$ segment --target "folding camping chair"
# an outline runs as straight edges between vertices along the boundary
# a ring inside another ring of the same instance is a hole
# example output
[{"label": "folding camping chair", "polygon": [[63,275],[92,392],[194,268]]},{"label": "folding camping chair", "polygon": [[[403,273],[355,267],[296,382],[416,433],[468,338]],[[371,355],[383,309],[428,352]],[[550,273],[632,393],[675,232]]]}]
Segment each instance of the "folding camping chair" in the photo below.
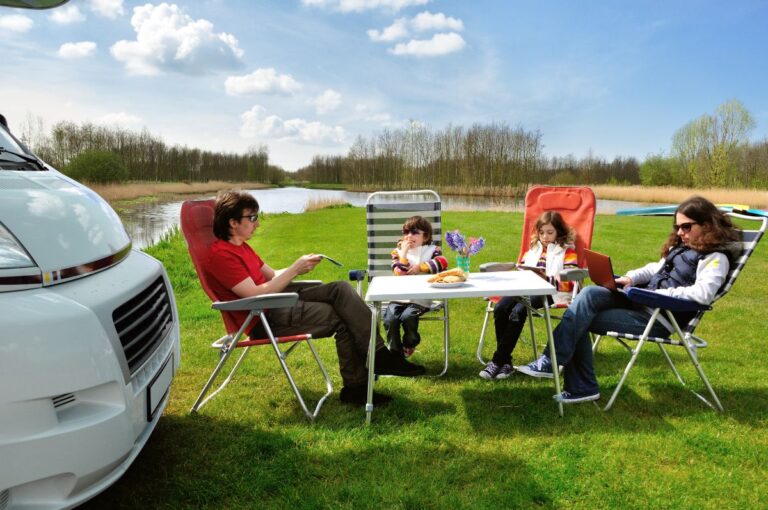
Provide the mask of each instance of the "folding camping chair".
[{"label": "folding camping chair", "polygon": [[[587,274],[583,249],[589,249],[591,245],[596,207],[595,195],[589,187],[532,186],[528,191],[525,200],[524,220],[519,254],[517,260],[521,259],[530,246],[530,236],[540,215],[546,211],[553,210],[559,212],[567,224],[574,228],[576,232],[575,247],[579,269],[565,270],[560,273],[561,281],[574,281],[574,298]],[[494,307],[500,298],[495,297],[488,299],[476,354],[477,358],[482,365],[487,364],[482,355],[485,337],[490,319],[493,315]],[[532,317],[544,317],[540,310],[530,307],[530,301],[524,298],[520,301],[527,305],[529,326],[534,359],[539,358]],[[516,266],[514,262],[500,263],[493,262],[480,265],[481,272],[510,270]],[[557,304],[549,307],[563,309],[568,305]],[[551,319],[560,320],[561,315],[552,314]]]},{"label": "folding camping chair", "polygon": [[[293,307],[298,300],[298,293],[288,292],[263,295],[224,302],[218,300],[212,291],[204,268],[210,247],[216,239],[213,233],[214,200],[186,200],[181,207],[181,228],[188,245],[188,249],[203,289],[213,302],[212,308],[220,311],[226,327],[227,334],[210,345],[219,351],[219,361],[194,404],[190,412],[195,412],[221,391],[230,381],[247,354],[251,346],[264,345],[271,345],[294,393],[303,411],[310,420],[316,418],[322,405],[333,390],[331,381],[312,342],[311,334],[304,334],[282,337],[274,337],[265,314],[266,309]],[[287,358],[302,341],[309,346],[326,384],[326,392],[317,403],[313,412],[309,410],[287,364]],[[226,378],[210,395],[206,396],[230,356],[237,347],[244,349]],[[248,339],[247,335],[255,318],[259,318],[268,337],[260,339]],[[249,311],[247,318],[241,325],[228,313],[233,311]],[[309,285],[318,285],[319,281],[301,281],[293,283],[287,290],[295,289]],[[284,350],[279,345],[290,342],[291,346]]]},{"label": "folding camping chair", "polygon": [[[366,204],[368,260],[367,270],[350,270],[350,280],[357,281],[357,291],[362,296],[362,284],[366,277],[369,282],[374,276],[392,276],[391,252],[402,235],[402,226],[406,219],[416,215],[422,216],[431,223],[433,230],[433,243],[442,246],[441,203],[440,195],[430,190],[411,190],[409,191],[396,191],[376,192],[369,195]],[[447,372],[449,343],[449,313],[447,300],[433,301],[428,312],[419,319],[423,321],[438,320],[443,322],[444,352],[444,368],[438,376],[442,376]]]},{"label": "folding camping chair", "polygon": [[[711,407],[723,412],[723,407],[701,366],[698,357],[697,349],[707,347],[708,343],[703,339],[695,334],[695,330],[706,311],[711,310],[713,305],[703,305],[691,300],[668,297],[652,291],[630,287],[626,293],[629,299],[637,304],[645,306],[653,310],[652,315],[643,334],[639,336],[620,332],[607,332],[606,336],[614,337],[631,352],[631,357],[613,393],[604,410],[611,408],[642,348],[646,342],[657,344],[674,374],[682,385],[687,386],[666,350],[665,345],[683,347],[712,398],[712,403],[707,398],[691,389],[696,396]],[[754,222],[761,222],[756,230],[742,230],[742,250],[738,258],[731,266],[724,285],[716,294],[712,304],[728,293],[765,232],[768,218],[733,209],[735,211],[727,214],[732,217]],[[650,329],[662,313],[675,330],[666,338],[649,336]],[[697,312],[683,330],[673,316],[673,312]],[[593,351],[597,350],[601,337],[597,336],[593,344]],[[625,341],[637,341],[634,350]]]}]

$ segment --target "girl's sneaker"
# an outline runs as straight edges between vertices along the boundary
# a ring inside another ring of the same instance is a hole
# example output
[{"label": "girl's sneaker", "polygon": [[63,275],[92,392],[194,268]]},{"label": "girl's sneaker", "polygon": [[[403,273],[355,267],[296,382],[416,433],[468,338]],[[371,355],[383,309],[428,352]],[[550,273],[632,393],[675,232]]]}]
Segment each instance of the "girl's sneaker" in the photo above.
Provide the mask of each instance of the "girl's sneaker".
[{"label": "girl's sneaker", "polygon": [[510,363],[505,363],[500,367],[499,371],[496,376],[496,379],[505,379],[511,376],[514,372],[514,368]]},{"label": "girl's sneaker", "polygon": [[479,374],[480,377],[487,380],[491,380],[495,379],[500,372],[502,367],[498,365],[492,361],[489,361],[486,366]]}]

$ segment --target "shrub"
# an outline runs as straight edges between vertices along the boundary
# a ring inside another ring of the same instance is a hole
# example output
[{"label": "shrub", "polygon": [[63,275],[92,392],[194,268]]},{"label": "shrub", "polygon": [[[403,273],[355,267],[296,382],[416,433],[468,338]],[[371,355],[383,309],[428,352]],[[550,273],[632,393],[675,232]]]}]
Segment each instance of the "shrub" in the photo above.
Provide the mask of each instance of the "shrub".
[{"label": "shrub", "polygon": [[96,183],[104,183],[124,181],[128,178],[128,171],[119,156],[112,152],[104,150],[89,150],[79,154],[72,159],[69,164],[65,166],[63,172],[74,179]]}]

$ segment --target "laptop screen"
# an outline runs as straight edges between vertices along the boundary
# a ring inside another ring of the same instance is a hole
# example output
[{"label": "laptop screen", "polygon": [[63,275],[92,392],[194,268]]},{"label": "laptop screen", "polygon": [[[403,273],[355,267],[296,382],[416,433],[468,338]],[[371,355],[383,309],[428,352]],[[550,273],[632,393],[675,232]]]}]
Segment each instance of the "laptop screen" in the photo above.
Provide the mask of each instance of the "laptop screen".
[{"label": "laptop screen", "polygon": [[609,256],[586,249],[585,248],[584,253],[589,273],[590,279],[596,284],[614,291],[618,291],[614,278],[614,274],[611,261]]}]

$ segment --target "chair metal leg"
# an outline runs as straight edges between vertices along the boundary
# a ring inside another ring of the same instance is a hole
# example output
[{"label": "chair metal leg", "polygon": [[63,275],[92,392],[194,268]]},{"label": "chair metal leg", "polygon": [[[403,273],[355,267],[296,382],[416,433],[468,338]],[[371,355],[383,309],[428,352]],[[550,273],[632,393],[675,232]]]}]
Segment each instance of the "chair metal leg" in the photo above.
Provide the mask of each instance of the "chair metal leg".
[{"label": "chair metal leg", "polygon": [[631,358],[624,371],[617,386],[614,391],[609,401],[603,409],[605,411],[609,410],[612,406],[638,356],[650,333],[651,329],[655,322],[660,312],[660,309],[655,309],[642,335],[638,341],[637,346],[633,349]]},{"label": "chair metal leg", "polygon": [[205,398],[212,385],[234,350],[237,343],[251,322],[254,316],[251,311],[238,332],[233,336],[232,340],[225,349],[218,363],[192,407],[190,412],[194,413],[203,406],[228,384],[233,375],[248,352],[249,348],[245,348],[237,362],[226,379],[212,394]]},{"label": "chair metal leg", "polygon": [[681,339],[684,347],[700,378],[709,392],[714,404],[706,398],[695,391],[691,390],[698,398],[711,407],[721,412],[725,411],[718,397],[705,374],[699,362],[694,342],[689,334],[684,334],[680,328],[672,313],[667,310],[666,314],[669,320],[673,325],[677,334]]},{"label": "chair metal leg", "polygon": [[264,312],[260,312],[262,324],[283,370],[296,397],[302,409],[309,420],[312,421],[316,418],[320,408],[332,391],[332,386],[327,373],[314,347],[311,342],[311,338],[306,340],[313,355],[320,368],[326,383],[326,392],[318,403],[313,412],[310,412],[286,362],[287,357],[297,344],[294,344],[284,352],[280,349],[279,345],[269,325]]},{"label": "chair metal leg", "polygon": [[593,356],[596,352],[603,335],[595,335],[591,333],[590,334],[592,337],[592,346]]},{"label": "chair metal leg", "polygon": [[[535,336],[535,329],[533,323],[533,311],[529,301],[526,300],[527,311],[529,328],[530,329],[531,341],[533,353],[533,359],[535,360],[539,358],[537,344]],[[545,303],[546,307],[547,321],[551,328],[551,322],[549,322],[551,319],[547,303]]]},{"label": "chair metal leg", "polygon": [[480,336],[476,353],[476,356],[478,360],[482,365],[486,365],[487,363],[483,358],[482,353],[484,345],[484,340],[486,333],[489,321],[489,317],[493,312],[494,306],[492,301],[488,301],[485,311],[485,314]]}]

